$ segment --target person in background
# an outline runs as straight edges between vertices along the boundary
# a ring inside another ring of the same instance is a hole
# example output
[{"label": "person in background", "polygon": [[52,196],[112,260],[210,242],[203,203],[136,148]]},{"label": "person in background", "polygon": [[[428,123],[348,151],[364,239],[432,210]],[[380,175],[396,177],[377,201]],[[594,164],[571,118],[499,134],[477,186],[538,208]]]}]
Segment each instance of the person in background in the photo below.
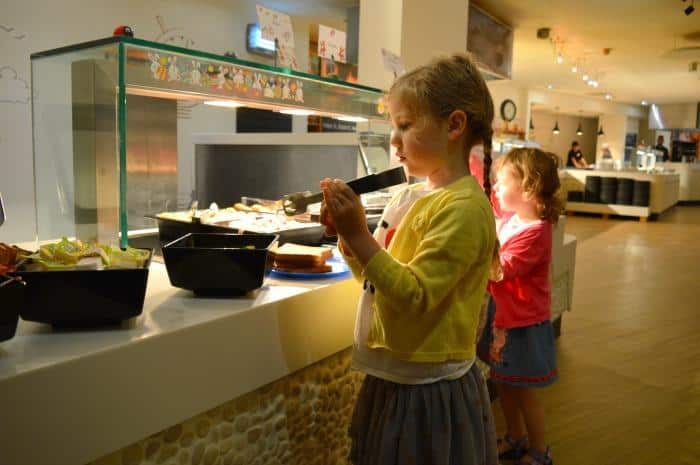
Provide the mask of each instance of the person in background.
[{"label": "person in background", "polygon": [[484,144],[484,173],[490,173],[493,102],[480,71],[467,55],[457,54],[434,61],[398,78],[389,90],[388,105],[392,129],[390,142],[396,149],[396,155],[410,176],[427,178],[425,182],[410,185],[398,192],[387,206],[374,235],[370,234],[360,199],[343,181],[326,179],[320,182],[324,197],[320,216],[328,234],[338,233],[339,248],[355,277],[364,282],[356,320],[351,366],[366,374],[355,405],[349,433],[351,439],[350,462],[365,465],[494,465],[498,463],[494,423],[488,391],[475,359],[477,334],[489,274],[496,249],[496,224],[489,201],[490,177],[485,175],[484,192],[469,170],[467,158],[473,145]]},{"label": "person in background", "polygon": [[657,143],[654,149],[658,151],[662,152],[663,156],[662,161],[665,162],[670,161],[669,153],[668,149],[664,146],[664,137],[663,135],[659,135],[657,139]]},{"label": "person in background", "polygon": [[513,150],[499,160],[494,188],[501,210],[509,213],[509,217],[501,218],[498,227],[501,275],[489,282],[490,302],[487,322],[478,346],[478,356],[491,366],[490,379],[496,385],[507,428],[504,436],[498,443],[499,458],[517,460],[517,465],[552,465],[551,453],[545,442],[545,424],[544,409],[534,389],[550,385],[558,379],[555,357],[554,333],[550,320],[551,292],[549,277],[552,249],[552,229],[563,209],[558,193],[560,185],[557,169],[558,161],[556,155],[536,149],[519,148]]},{"label": "person in background", "polygon": [[569,153],[568,151],[566,168],[586,168],[587,165],[585,159],[582,154],[578,141],[573,141]]}]

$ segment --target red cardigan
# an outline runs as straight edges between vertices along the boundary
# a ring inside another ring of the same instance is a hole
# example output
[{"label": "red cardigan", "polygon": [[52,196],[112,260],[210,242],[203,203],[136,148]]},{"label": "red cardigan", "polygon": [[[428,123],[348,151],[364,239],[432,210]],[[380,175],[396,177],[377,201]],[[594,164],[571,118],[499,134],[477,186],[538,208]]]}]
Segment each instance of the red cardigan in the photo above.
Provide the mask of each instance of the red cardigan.
[{"label": "red cardigan", "polygon": [[[544,221],[530,226],[501,243],[500,260],[503,271],[503,280],[496,282],[490,281],[488,287],[496,305],[494,325],[499,328],[514,328],[528,326],[550,319],[551,291],[549,280],[549,271],[551,259],[552,239],[552,226],[550,222]],[[501,225],[499,233],[512,221],[512,217]]]}]

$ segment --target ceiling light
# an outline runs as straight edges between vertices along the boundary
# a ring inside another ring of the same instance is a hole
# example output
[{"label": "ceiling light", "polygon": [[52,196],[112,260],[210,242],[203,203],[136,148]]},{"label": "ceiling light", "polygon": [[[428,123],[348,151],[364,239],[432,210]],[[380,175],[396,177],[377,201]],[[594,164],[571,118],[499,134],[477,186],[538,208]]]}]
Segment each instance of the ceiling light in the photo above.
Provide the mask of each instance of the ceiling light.
[{"label": "ceiling light", "polygon": [[534,130],[535,128],[533,123],[532,118],[530,118],[529,127],[530,130]]},{"label": "ceiling light", "polygon": [[334,118],[341,121],[352,122],[365,122],[369,120],[366,118],[355,116],[338,116]]},{"label": "ceiling light", "polygon": [[684,12],[686,16],[688,16],[692,14],[695,10],[694,5],[692,4],[690,5],[684,9]]},{"label": "ceiling light", "polygon": [[582,136],[584,134],[582,128],[582,120],[581,122],[582,114],[581,116],[582,111],[580,109],[579,111],[579,120],[577,129],[576,133],[578,136]]},{"label": "ceiling light", "polygon": [[641,103],[642,106],[647,106],[648,104],[649,103],[645,100],[642,100]]},{"label": "ceiling light", "polygon": [[602,125],[601,125],[597,134],[599,136],[605,135],[604,134],[604,133]]},{"label": "ceiling light", "polygon": [[573,73],[577,73],[578,72],[578,68],[577,65],[573,65],[571,68],[571,72]]},{"label": "ceiling light", "polygon": [[589,79],[589,78],[588,74],[584,74],[582,77],[583,82],[584,81],[588,81]]},{"label": "ceiling light", "polygon": [[595,88],[597,88],[599,86],[599,82],[595,80],[592,82],[592,86]]},{"label": "ceiling light", "polygon": [[556,63],[558,64],[562,64],[564,61],[564,57],[559,53],[556,58]]},{"label": "ceiling light", "polygon": [[284,110],[279,110],[279,113],[298,116],[307,116],[312,115],[316,112],[310,110],[300,109],[282,109]]},{"label": "ceiling light", "polygon": [[555,121],[555,125],[552,131],[553,134],[558,135],[560,132],[560,130],[558,126],[558,121]]},{"label": "ceiling light", "polygon": [[242,106],[242,104],[238,102],[231,100],[213,100],[211,101],[204,101],[204,104],[207,105],[221,107],[232,108],[236,108]]},{"label": "ceiling light", "polygon": [[612,100],[613,98],[612,94],[610,93],[606,93],[605,95],[605,99],[608,100]]},{"label": "ceiling light", "polygon": [[554,88],[554,85],[552,84],[548,84],[547,87],[547,89],[551,89],[550,90]]}]

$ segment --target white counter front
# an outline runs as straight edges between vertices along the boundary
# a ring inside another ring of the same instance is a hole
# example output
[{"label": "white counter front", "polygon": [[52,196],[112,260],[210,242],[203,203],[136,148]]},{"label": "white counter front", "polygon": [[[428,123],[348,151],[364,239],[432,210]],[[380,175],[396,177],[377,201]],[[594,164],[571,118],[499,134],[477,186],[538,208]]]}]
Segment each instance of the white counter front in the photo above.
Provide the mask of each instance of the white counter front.
[{"label": "white counter front", "polygon": [[694,163],[667,162],[660,164],[661,167],[671,169],[680,176],[680,180],[679,201],[692,202],[700,201],[700,162]]},{"label": "white counter front", "polygon": [[245,297],[229,299],[197,298],[190,292],[171,287],[164,265],[152,262],[143,314],[123,327],[80,331],[53,331],[49,326],[21,321],[16,338],[0,344],[0,464],[19,465],[51,463],[74,464],[85,463],[282,377],[351,346],[356,306],[360,287],[354,279],[308,281],[267,279],[263,288]]}]

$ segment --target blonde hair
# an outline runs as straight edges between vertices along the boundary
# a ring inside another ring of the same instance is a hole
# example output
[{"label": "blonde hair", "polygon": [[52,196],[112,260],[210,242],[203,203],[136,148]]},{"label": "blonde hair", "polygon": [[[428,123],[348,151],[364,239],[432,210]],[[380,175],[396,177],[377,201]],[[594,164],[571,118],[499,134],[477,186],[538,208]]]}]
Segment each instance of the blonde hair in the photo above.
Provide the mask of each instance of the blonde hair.
[{"label": "blonde hair", "polygon": [[537,214],[541,219],[556,223],[563,210],[563,204],[559,196],[560,184],[558,173],[559,158],[554,154],[537,149],[529,148],[517,148],[512,150],[498,162],[501,169],[507,166],[511,166],[521,180],[521,184],[525,192],[533,196],[536,202]]},{"label": "blonde hair", "polygon": [[491,158],[494,110],[492,98],[480,71],[467,54],[457,53],[452,55],[438,58],[403,75],[396,80],[389,91],[389,96],[396,96],[416,114],[425,113],[438,120],[448,117],[453,111],[460,110],[466,114],[468,127],[466,153],[467,157],[473,146],[482,143],[484,147],[484,191],[490,200],[491,186],[490,176],[492,157]]}]

